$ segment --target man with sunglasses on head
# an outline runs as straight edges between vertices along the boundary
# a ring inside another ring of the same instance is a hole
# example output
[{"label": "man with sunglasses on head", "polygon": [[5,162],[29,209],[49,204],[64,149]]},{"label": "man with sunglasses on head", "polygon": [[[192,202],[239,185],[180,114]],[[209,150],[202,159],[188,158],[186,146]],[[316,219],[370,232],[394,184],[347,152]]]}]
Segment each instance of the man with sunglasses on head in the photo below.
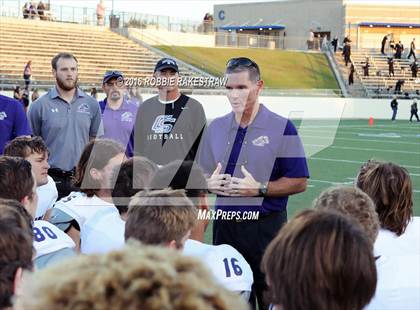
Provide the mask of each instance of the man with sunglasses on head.
[{"label": "man with sunglasses on head", "polygon": [[118,71],[107,71],[104,76],[102,88],[107,97],[104,100],[99,102],[103,119],[104,133],[103,139],[104,138],[112,139],[119,142],[126,147],[126,154],[129,158],[133,156],[134,146],[134,128],[138,106],[131,101],[128,101],[126,95],[126,89],[124,81],[124,77],[122,73]]},{"label": "man with sunglasses on head", "polygon": [[202,105],[197,101],[181,93],[178,85],[179,69],[175,60],[170,58],[163,58],[157,62],[154,71],[154,76],[158,90],[158,95],[146,100],[139,108],[137,115],[135,134],[135,154],[146,157],[153,161],[159,165],[164,165],[176,160],[194,160],[196,156],[197,151],[203,130],[206,124],[206,118]]},{"label": "man with sunglasses on head", "polygon": [[[213,228],[213,244],[228,244],[234,247],[243,255],[250,265],[254,274],[254,283],[250,302],[255,308],[257,299],[259,309],[267,309],[268,305],[263,302],[263,293],[266,288],[265,277],[260,268],[261,259],[267,246],[287,220],[287,196],[305,191],[309,172],[302,144],[291,121],[270,111],[267,107],[259,102],[259,96],[264,84],[257,64],[249,58],[242,57],[229,60],[225,73],[227,94],[232,110],[229,114],[215,119],[208,127],[200,147],[199,156],[199,163],[208,175],[208,189],[218,195],[215,204],[215,208],[224,212],[226,217],[216,218]],[[258,212],[258,220],[246,220],[248,212]],[[233,211],[237,215],[232,219]]]},{"label": "man with sunglasses on head", "polygon": [[51,62],[53,75],[56,81],[56,86],[52,88],[44,95],[35,101],[29,108],[28,117],[34,135],[42,137],[51,154],[48,161],[50,168],[48,173],[56,182],[58,193],[58,199],[68,195],[73,190],[72,181],[76,164],[86,144],[92,139],[103,134],[100,109],[97,101],[77,87],[78,77],[78,60],[73,54],[64,52],[54,56]]}]

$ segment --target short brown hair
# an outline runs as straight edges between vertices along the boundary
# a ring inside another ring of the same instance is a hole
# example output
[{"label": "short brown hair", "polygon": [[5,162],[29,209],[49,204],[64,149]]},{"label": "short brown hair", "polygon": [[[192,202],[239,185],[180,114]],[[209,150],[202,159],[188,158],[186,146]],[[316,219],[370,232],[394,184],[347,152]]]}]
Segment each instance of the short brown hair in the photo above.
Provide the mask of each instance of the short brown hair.
[{"label": "short brown hair", "polygon": [[24,229],[29,235],[33,236],[33,218],[24,206],[19,202],[15,200],[9,199],[0,199],[0,219],[7,221],[18,227]]},{"label": "short brown hair", "polygon": [[[18,226],[26,221],[23,219],[16,219],[17,213],[13,212],[10,212],[9,216],[4,218],[0,218],[0,308],[2,309],[11,306],[11,301],[14,291],[14,282],[16,271],[20,268],[30,270],[33,268],[32,258],[33,254],[32,242],[32,235],[28,233],[28,230]],[[3,206],[1,209],[2,213],[7,210]]]},{"label": "short brown hair", "polygon": [[262,261],[262,268],[267,276],[269,288],[270,303],[281,306],[282,310],[304,310],[311,309],[348,310],[363,309],[375,294],[377,278],[375,261],[371,244],[359,224],[336,212],[310,209],[302,212],[282,228],[278,234],[267,248]]},{"label": "short brown hair", "polygon": [[27,196],[32,199],[33,195],[34,179],[32,175],[31,166],[30,162],[22,158],[16,157],[4,156],[0,156],[0,198],[9,199],[13,199],[21,202],[23,198]]},{"label": "short brown hair", "polygon": [[108,139],[96,139],[91,141],[85,146],[78,163],[74,180],[74,186],[79,188],[81,192],[84,192],[89,197],[91,197],[100,189],[100,185],[98,181],[93,179],[90,174],[90,169],[94,168],[99,170],[104,168],[108,164],[109,160],[121,153],[125,152],[124,147],[118,142]]},{"label": "short brown hair", "polygon": [[133,238],[146,244],[157,245],[165,244],[174,240],[180,245],[182,239],[195,224],[197,219],[197,209],[185,195],[185,190],[167,190],[148,191],[138,192],[132,199],[129,205],[128,217],[125,228],[125,239]]},{"label": "short brown hair", "polygon": [[34,310],[53,309],[169,309],[179,310],[184,309],[224,310],[233,309],[247,309],[246,303],[238,296],[216,283],[210,274],[202,264],[193,258],[187,257],[170,249],[129,244],[124,249],[111,252],[105,255],[82,255],[42,270],[27,278],[17,299],[15,305],[16,309],[30,309]]},{"label": "short brown hair", "polygon": [[25,158],[32,154],[36,153],[41,154],[48,154],[48,149],[42,138],[38,136],[32,137],[20,136],[7,143],[4,149],[4,155]]},{"label": "short brown hair", "polygon": [[124,162],[119,169],[115,169],[111,180],[115,183],[112,191],[112,195],[114,204],[118,209],[120,213],[127,212],[130,199],[138,192],[147,188],[157,169],[158,169],[155,163],[144,157],[136,156]]},{"label": "short brown hair", "polygon": [[322,192],[318,198],[314,200],[313,204],[315,208],[323,210],[333,210],[348,216],[360,223],[368,236],[373,246],[378,235],[380,225],[379,222],[378,215],[375,210],[375,205],[369,196],[361,190],[355,187],[345,186],[338,186],[329,188]]},{"label": "short brown hair", "polygon": [[78,61],[76,57],[72,54],[67,52],[63,52],[54,56],[51,61],[52,68],[55,70],[57,70],[57,64],[60,58],[68,59],[74,59],[78,64]]},{"label": "short brown hair", "polygon": [[370,160],[360,170],[357,179],[357,186],[371,197],[375,204],[381,226],[393,232],[399,236],[403,234],[413,215],[413,194],[412,183],[408,171],[402,167],[390,162],[381,162]]}]

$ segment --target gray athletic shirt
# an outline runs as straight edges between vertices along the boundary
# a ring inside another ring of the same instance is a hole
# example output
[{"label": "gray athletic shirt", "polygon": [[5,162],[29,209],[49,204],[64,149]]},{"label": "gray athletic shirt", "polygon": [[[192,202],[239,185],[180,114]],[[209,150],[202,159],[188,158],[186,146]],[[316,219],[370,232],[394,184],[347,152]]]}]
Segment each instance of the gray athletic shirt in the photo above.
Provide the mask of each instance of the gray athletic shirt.
[{"label": "gray athletic shirt", "polygon": [[44,95],[31,104],[29,109],[28,116],[33,132],[34,136],[41,136],[44,140],[50,152],[49,163],[52,168],[58,168],[62,170],[68,171],[74,168],[77,163],[85,145],[89,142],[89,138],[103,135],[103,129],[101,121],[101,114],[99,104],[95,99],[78,89],[73,99],[70,104],[61,98],[55,87],[53,87]]}]

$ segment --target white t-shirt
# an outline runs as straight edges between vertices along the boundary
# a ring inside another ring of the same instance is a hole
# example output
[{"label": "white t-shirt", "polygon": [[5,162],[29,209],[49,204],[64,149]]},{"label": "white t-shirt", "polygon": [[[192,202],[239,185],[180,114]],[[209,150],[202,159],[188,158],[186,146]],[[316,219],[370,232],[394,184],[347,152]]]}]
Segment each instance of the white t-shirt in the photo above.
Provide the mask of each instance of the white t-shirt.
[{"label": "white t-shirt", "polygon": [[420,255],[420,217],[413,217],[407,227],[405,233],[398,237],[395,233],[385,229],[380,229],[379,233],[374,246],[375,252],[375,256],[384,255],[388,256],[405,255]]},{"label": "white t-shirt", "polygon": [[49,176],[48,177],[48,183],[39,187],[37,187],[38,203],[35,218],[42,218],[48,209],[52,208],[57,199],[58,195],[58,190],[57,192],[56,184],[53,179]]},{"label": "white t-shirt", "polygon": [[420,261],[418,255],[410,255],[390,256],[382,255],[376,262],[378,278],[376,292],[374,297],[365,309],[370,310],[415,310],[420,309]]},{"label": "white t-shirt", "polygon": [[65,233],[52,224],[48,222],[41,220],[36,220],[33,225],[34,239],[34,247],[36,251],[36,255],[35,258],[55,252],[65,248],[75,249],[75,245],[74,241]]},{"label": "white t-shirt", "polygon": [[55,203],[54,208],[59,209],[67,214],[75,220],[76,220],[80,228],[82,228],[86,221],[90,219],[94,214],[100,210],[105,209],[110,209],[118,211],[118,209],[111,203],[109,203],[99,198],[95,195],[91,197],[87,197],[85,193],[79,192],[73,192],[68,196],[63,198],[59,201]]},{"label": "white t-shirt", "polygon": [[125,229],[125,223],[121,218],[117,209],[103,208],[90,217],[81,228],[81,253],[88,254],[101,253],[107,253],[111,251],[121,249],[125,243],[124,235]]},{"label": "white t-shirt", "polygon": [[219,245],[215,246],[199,242],[195,240],[188,239],[185,244],[183,253],[188,256],[198,257],[210,270],[218,282],[226,288],[232,291],[242,292],[243,291],[251,291],[251,287],[253,283],[253,274],[249,265],[240,253],[230,245]]}]

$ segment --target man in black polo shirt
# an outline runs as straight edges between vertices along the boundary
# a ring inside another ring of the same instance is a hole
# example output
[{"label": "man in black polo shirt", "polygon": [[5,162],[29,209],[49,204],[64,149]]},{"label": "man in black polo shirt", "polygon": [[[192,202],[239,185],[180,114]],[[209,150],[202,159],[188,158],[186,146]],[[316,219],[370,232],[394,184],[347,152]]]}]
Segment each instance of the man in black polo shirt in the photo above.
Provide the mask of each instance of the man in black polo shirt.
[{"label": "man in black polo shirt", "polygon": [[153,77],[163,79],[170,85],[163,85],[164,82],[158,85],[159,94],[145,101],[140,107],[137,113],[135,136],[135,154],[146,157],[153,161],[159,165],[164,165],[175,160],[194,160],[196,155],[201,136],[206,123],[206,118],[202,105],[197,101],[181,93],[178,84],[179,69],[176,61],[170,58],[163,58],[156,64]]}]

